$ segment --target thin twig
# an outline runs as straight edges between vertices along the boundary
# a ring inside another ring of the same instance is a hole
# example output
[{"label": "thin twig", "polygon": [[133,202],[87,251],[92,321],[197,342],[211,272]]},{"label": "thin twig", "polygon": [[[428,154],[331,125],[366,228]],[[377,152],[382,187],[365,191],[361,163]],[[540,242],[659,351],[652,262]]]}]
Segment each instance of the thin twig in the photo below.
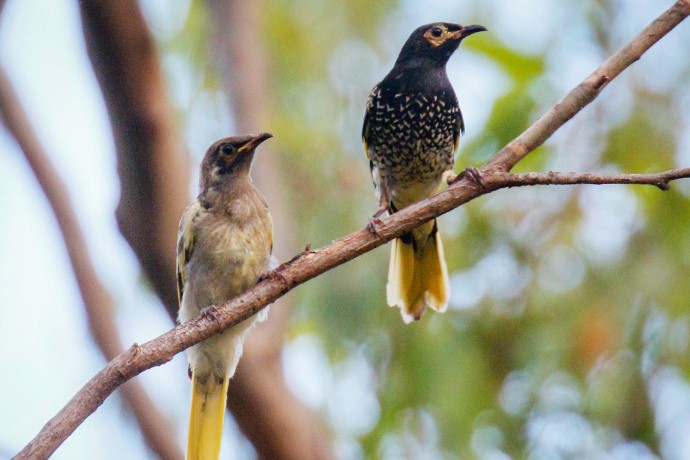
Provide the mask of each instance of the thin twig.
[{"label": "thin twig", "polygon": [[544,185],[563,185],[586,184],[598,185],[609,184],[640,184],[653,185],[662,190],[668,190],[670,186],[669,182],[678,179],[690,177],[690,168],[681,168],[653,174],[625,174],[565,172],[547,172],[543,173],[535,172],[518,174],[497,172],[491,173],[487,180],[483,180],[485,186],[501,188],[521,186]]},{"label": "thin twig", "polygon": [[[361,230],[344,237],[321,249],[305,252],[290,263],[278,269],[281,273],[266,278],[251,290],[223,305],[213,319],[202,317],[176,327],[155,339],[140,346],[136,345],[117,357],[87,383],[18,455],[20,459],[46,458],[123,382],[150,368],[167,362],[177,353],[194,344],[255,314],[268,304],[298,285],[375,248],[429,220],[493,190],[516,185],[508,181],[504,184],[493,183],[493,173],[504,173],[592,100],[604,85],[602,81],[599,85],[580,85],[529,129],[495,156],[483,170],[484,187],[467,179],[460,181],[433,197],[397,212],[377,226],[376,233]],[[609,82],[663,36],[690,14],[690,2],[679,0],[632,41],[602,65]],[[669,178],[666,173],[660,173],[663,178],[653,174],[650,182],[637,181],[655,185],[678,177]],[[616,63],[616,71],[609,72],[611,62]]]},{"label": "thin twig", "polygon": [[598,67],[594,72],[573,89],[559,102],[555,105],[531,126],[492,157],[483,169],[490,170],[509,171],[528,154],[541,145],[559,128],[568,121],[583,108],[594,100],[605,87],[624,70],[636,61],[640,59],[643,54],[678,24],[688,16],[690,8],[690,0],[678,0],[674,5],[663,13],[632,40]]}]

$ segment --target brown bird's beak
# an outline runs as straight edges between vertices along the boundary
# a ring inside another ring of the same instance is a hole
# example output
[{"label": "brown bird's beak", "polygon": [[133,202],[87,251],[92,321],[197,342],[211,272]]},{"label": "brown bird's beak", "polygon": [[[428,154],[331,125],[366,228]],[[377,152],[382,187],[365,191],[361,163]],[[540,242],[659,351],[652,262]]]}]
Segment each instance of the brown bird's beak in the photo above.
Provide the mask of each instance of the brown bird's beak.
[{"label": "brown bird's beak", "polygon": [[263,142],[268,139],[274,136],[270,133],[261,133],[255,136],[254,136],[247,142],[238,149],[238,152],[251,151]]},{"label": "brown bird's beak", "polygon": [[451,38],[459,39],[461,40],[475,33],[488,30],[485,27],[480,25],[467,25],[469,26],[464,26],[458,31],[451,34]]}]

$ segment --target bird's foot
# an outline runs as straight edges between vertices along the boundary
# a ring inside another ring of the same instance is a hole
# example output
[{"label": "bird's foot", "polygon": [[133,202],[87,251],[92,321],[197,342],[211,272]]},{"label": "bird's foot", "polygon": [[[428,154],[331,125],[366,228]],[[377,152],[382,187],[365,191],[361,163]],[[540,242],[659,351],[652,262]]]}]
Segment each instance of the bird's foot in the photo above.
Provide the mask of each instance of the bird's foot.
[{"label": "bird's foot", "polygon": [[386,204],[382,204],[377,211],[372,217],[372,219],[378,220],[382,215],[388,211],[388,207]]},{"label": "bird's foot", "polygon": [[272,270],[264,273],[260,275],[257,281],[257,284],[265,280],[279,280],[287,285],[290,284],[286,278],[281,272],[283,271],[304,255],[314,253],[311,248],[311,244],[307,243],[304,250],[294,256],[288,261],[280,264]]},{"label": "bird's foot", "polygon": [[378,229],[382,224],[383,223],[379,217],[375,215],[369,219],[366,228],[368,230],[372,233],[377,236],[380,236]]},{"label": "bird's foot", "polygon": [[464,178],[466,178],[473,182],[479,186],[484,190],[486,190],[481,171],[474,167],[471,166],[464,169],[461,173],[457,175],[453,174],[449,175],[447,179],[447,184],[451,185]]},{"label": "bird's foot", "polygon": [[261,282],[266,280],[270,281],[274,281],[278,280],[286,284],[289,284],[286,278],[281,272],[284,269],[291,263],[287,262],[279,265],[279,266],[272,270],[264,273],[260,275],[257,281],[257,284]]},{"label": "bird's foot", "polygon": [[217,322],[220,321],[220,309],[214,305],[210,305],[210,306],[203,308],[200,313],[200,317],[206,318]]},{"label": "bird's foot", "polygon": [[[380,217],[388,211],[388,204],[381,204],[379,208],[375,214],[368,220],[366,227],[370,232],[377,236],[380,236],[378,230],[378,229],[382,224]],[[385,203],[389,202],[386,198]]]}]

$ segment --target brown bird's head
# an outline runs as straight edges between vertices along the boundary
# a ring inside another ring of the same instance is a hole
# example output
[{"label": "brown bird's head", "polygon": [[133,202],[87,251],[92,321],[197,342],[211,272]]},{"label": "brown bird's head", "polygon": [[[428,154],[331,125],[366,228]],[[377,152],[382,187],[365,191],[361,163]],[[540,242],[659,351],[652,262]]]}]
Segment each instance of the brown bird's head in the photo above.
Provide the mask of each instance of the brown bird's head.
[{"label": "brown bird's head", "polygon": [[234,183],[240,179],[248,177],[250,168],[256,147],[269,138],[274,137],[269,133],[263,133],[256,135],[249,135],[229,137],[217,141],[209,147],[201,163],[200,182],[201,193],[212,188]]},{"label": "brown bird's head", "polygon": [[435,65],[445,66],[448,60],[464,38],[475,33],[488,30],[484,27],[479,25],[469,25],[465,26],[457,24],[442,22],[425,24],[415,30],[404,44],[396,62],[395,66],[416,65]]}]

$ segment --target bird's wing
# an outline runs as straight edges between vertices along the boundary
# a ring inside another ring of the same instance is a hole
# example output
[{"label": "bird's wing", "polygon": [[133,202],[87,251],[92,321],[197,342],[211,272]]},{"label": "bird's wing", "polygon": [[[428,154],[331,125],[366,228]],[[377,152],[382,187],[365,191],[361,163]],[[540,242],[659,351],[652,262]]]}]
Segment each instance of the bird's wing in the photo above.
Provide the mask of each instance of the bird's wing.
[{"label": "bird's wing", "polygon": [[367,102],[363,124],[362,131],[362,140],[364,147],[365,153],[370,161],[371,159],[369,153],[369,141],[370,137],[369,124],[372,111],[373,111],[375,98],[380,94],[380,90],[378,86],[377,86],[372,89],[369,95]]},{"label": "bird's wing", "polygon": [[197,215],[201,212],[201,206],[199,201],[193,201],[185,210],[180,221],[178,233],[178,239],[176,260],[177,276],[177,283],[178,301],[181,305],[187,274],[187,265],[192,256],[195,240],[195,236],[193,224]]},{"label": "bird's wing", "polygon": [[461,134],[465,135],[464,134],[465,129],[463,117],[459,107],[457,107],[457,116],[455,125],[453,129],[454,149],[453,151],[456,152],[458,148],[459,140]]}]

